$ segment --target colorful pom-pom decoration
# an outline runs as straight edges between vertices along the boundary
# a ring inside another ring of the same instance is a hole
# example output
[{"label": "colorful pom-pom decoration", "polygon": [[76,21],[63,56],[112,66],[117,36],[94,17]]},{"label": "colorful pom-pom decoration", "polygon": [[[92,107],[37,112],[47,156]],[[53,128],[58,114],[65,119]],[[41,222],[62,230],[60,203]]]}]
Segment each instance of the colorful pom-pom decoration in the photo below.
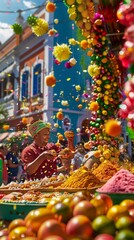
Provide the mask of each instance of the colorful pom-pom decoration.
[{"label": "colorful pom-pom decoration", "polygon": [[47,6],[45,7],[47,12],[52,13],[56,10],[56,6],[53,2],[49,2],[45,5]]},{"label": "colorful pom-pom decoration", "polygon": [[20,35],[22,34],[23,30],[21,25],[17,23],[16,23],[12,25],[11,26],[11,27],[13,30],[15,34]]},{"label": "colorful pom-pom decoration", "polygon": [[72,67],[69,61],[65,63],[65,67],[69,69],[69,68],[73,68]]},{"label": "colorful pom-pom decoration", "polygon": [[59,120],[63,120],[64,116],[62,112],[60,110],[58,113],[57,111],[56,118]]},{"label": "colorful pom-pom decoration", "polygon": [[27,20],[28,25],[32,27],[37,25],[37,19],[39,18],[35,17],[37,16],[31,15],[27,18],[26,22]]},{"label": "colorful pom-pom decoration", "polygon": [[98,111],[99,107],[99,104],[95,101],[93,102],[91,102],[89,107],[90,111],[96,111],[94,112]]},{"label": "colorful pom-pom decoration", "polygon": [[95,64],[88,66],[88,72],[91,77],[92,77],[96,76],[100,74],[100,67],[99,67]]},{"label": "colorful pom-pom decoration", "polygon": [[54,87],[56,83],[56,78],[51,74],[45,77],[46,86],[47,85],[49,87]]},{"label": "colorful pom-pom decoration", "polygon": [[85,50],[88,48],[88,41],[86,40],[82,40],[80,43],[81,48]]},{"label": "colorful pom-pom decoration", "polygon": [[22,117],[22,123],[25,125],[29,124],[28,123],[28,119],[24,117],[23,119]]},{"label": "colorful pom-pom decoration", "polygon": [[54,29],[50,29],[48,32],[49,37],[50,36],[54,36],[57,31]]},{"label": "colorful pom-pom decoration", "polygon": [[62,134],[58,134],[58,140],[64,140],[64,138]]},{"label": "colorful pom-pom decoration", "polygon": [[71,66],[75,66],[77,62],[75,58],[71,58],[69,61],[69,62]]},{"label": "colorful pom-pom decoration", "polygon": [[9,130],[10,126],[8,124],[4,124],[2,128],[3,128],[4,132],[5,131]]},{"label": "colorful pom-pom decoration", "polygon": [[107,134],[113,137],[116,137],[120,135],[122,131],[121,124],[120,122],[114,119],[110,119],[110,121],[109,119],[105,125],[105,130],[106,134]]},{"label": "colorful pom-pom decoration", "polygon": [[37,24],[36,25],[32,27],[32,31],[37,37],[38,35],[38,37],[43,35],[47,33],[48,31],[49,25],[48,27],[48,22],[43,19],[39,18],[38,20],[37,18]]},{"label": "colorful pom-pom decoration", "polygon": [[101,152],[100,150],[96,150],[94,153],[94,157],[99,158],[100,158]]},{"label": "colorful pom-pom decoration", "polygon": [[69,46],[67,44],[63,44],[59,45],[59,44],[56,46],[54,46],[53,53],[54,57],[60,62],[67,60],[71,57],[70,56],[72,53]]}]

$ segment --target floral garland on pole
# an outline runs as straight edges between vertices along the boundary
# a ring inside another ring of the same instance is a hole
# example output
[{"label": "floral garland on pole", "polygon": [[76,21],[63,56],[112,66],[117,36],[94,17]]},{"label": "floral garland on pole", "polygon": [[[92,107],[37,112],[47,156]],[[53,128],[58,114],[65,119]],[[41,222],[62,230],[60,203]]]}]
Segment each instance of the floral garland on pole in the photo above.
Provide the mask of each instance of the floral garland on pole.
[{"label": "floral garland on pole", "polygon": [[119,114],[122,118],[127,120],[127,130],[131,139],[134,139],[134,1],[129,0],[125,0],[123,5],[121,4],[117,12],[117,16],[120,22],[121,23],[126,26],[126,29],[124,35],[124,39],[126,40],[123,47],[119,53],[119,57],[121,61],[123,66],[129,71],[128,80],[125,84],[124,88],[124,92],[126,96],[126,98],[122,103],[120,106]]},{"label": "floral garland on pole", "polygon": [[[120,101],[120,94],[119,90],[122,86],[121,75],[116,57],[111,53],[108,44],[109,44],[104,26],[105,22],[103,15],[97,13],[91,18],[87,15],[85,15],[84,18],[81,10],[88,12],[87,7],[87,3],[94,4],[90,1],[76,1],[78,2],[66,0],[65,2],[68,7],[68,12],[75,15],[74,19],[76,24],[81,30],[83,35],[87,39],[82,41],[81,47],[88,49],[88,55],[91,59],[91,64],[88,68],[88,72],[93,79],[92,86],[92,96],[91,100],[89,104],[89,109],[92,113],[89,130],[90,134],[90,138],[89,142],[84,145],[90,150],[95,150],[94,155],[100,158],[101,161],[108,160],[113,158],[113,160],[118,159],[119,154],[118,145],[119,139],[118,137],[121,133],[121,126],[120,122],[115,119]],[[90,27],[88,32],[85,23],[90,22]],[[81,13],[77,17],[77,12],[80,8]],[[69,14],[69,19],[71,17]]]}]

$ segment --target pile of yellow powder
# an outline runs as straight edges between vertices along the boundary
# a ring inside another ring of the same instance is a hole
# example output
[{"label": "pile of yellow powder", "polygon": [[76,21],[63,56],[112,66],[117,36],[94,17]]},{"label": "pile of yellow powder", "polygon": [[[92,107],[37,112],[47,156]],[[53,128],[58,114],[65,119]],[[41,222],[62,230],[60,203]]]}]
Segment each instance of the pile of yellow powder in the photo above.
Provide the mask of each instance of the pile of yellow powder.
[{"label": "pile of yellow powder", "polygon": [[84,167],[82,167],[80,168],[74,172],[72,174],[64,183],[60,185],[60,188],[92,188],[100,185],[100,181],[99,180],[91,171]]}]

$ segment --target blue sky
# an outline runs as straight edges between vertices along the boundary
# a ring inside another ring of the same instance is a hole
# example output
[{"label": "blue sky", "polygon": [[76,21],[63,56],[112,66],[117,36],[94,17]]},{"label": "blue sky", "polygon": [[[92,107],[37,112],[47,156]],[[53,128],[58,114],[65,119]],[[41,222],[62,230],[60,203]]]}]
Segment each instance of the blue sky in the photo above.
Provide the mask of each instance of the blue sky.
[{"label": "blue sky", "polygon": [[[9,27],[13,24],[14,24],[17,17],[18,16],[17,11],[17,10],[21,9],[23,11],[22,14],[25,19],[31,14],[32,14],[32,11],[28,10],[29,9],[35,7],[37,7],[44,4],[45,2],[45,0],[0,0],[0,40],[1,43],[4,43],[13,33],[12,29]],[[3,14],[1,11],[5,11]],[[36,10],[35,8],[34,12]],[[9,13],[12,12],[14,13]],[[26,10],[28,11],[25,11]]]}]

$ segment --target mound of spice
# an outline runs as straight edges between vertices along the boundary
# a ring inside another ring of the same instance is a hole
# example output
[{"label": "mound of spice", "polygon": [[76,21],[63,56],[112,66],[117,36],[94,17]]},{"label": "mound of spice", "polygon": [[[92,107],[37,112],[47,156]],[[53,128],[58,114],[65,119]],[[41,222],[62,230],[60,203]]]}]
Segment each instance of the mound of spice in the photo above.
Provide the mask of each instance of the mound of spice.
[{"label": "mound of spice", "polygon": [[105,161],[101,163],[97,168],[92,171],[93,174],[101,181],[106,181],[110,179],[119,169],[118,170],[117,165],[112,165],[114,164],[110,163],[110,161]]},{"label": "mound of spice", "polygon": [[74,172],[72,174],[64,183],[60,185],[60,188],[90,188],[95,187],[100,185],[100,181],[99,180],[91,171],[84,167],[82,167],[80,168]]},{"label": "mound of spice", "polygon": [[100,188],[98,190],[99,192],[112,193],[134,193],[134,174],[133,174],[127,170],[123,169],[120,170],[110,179]]}]

